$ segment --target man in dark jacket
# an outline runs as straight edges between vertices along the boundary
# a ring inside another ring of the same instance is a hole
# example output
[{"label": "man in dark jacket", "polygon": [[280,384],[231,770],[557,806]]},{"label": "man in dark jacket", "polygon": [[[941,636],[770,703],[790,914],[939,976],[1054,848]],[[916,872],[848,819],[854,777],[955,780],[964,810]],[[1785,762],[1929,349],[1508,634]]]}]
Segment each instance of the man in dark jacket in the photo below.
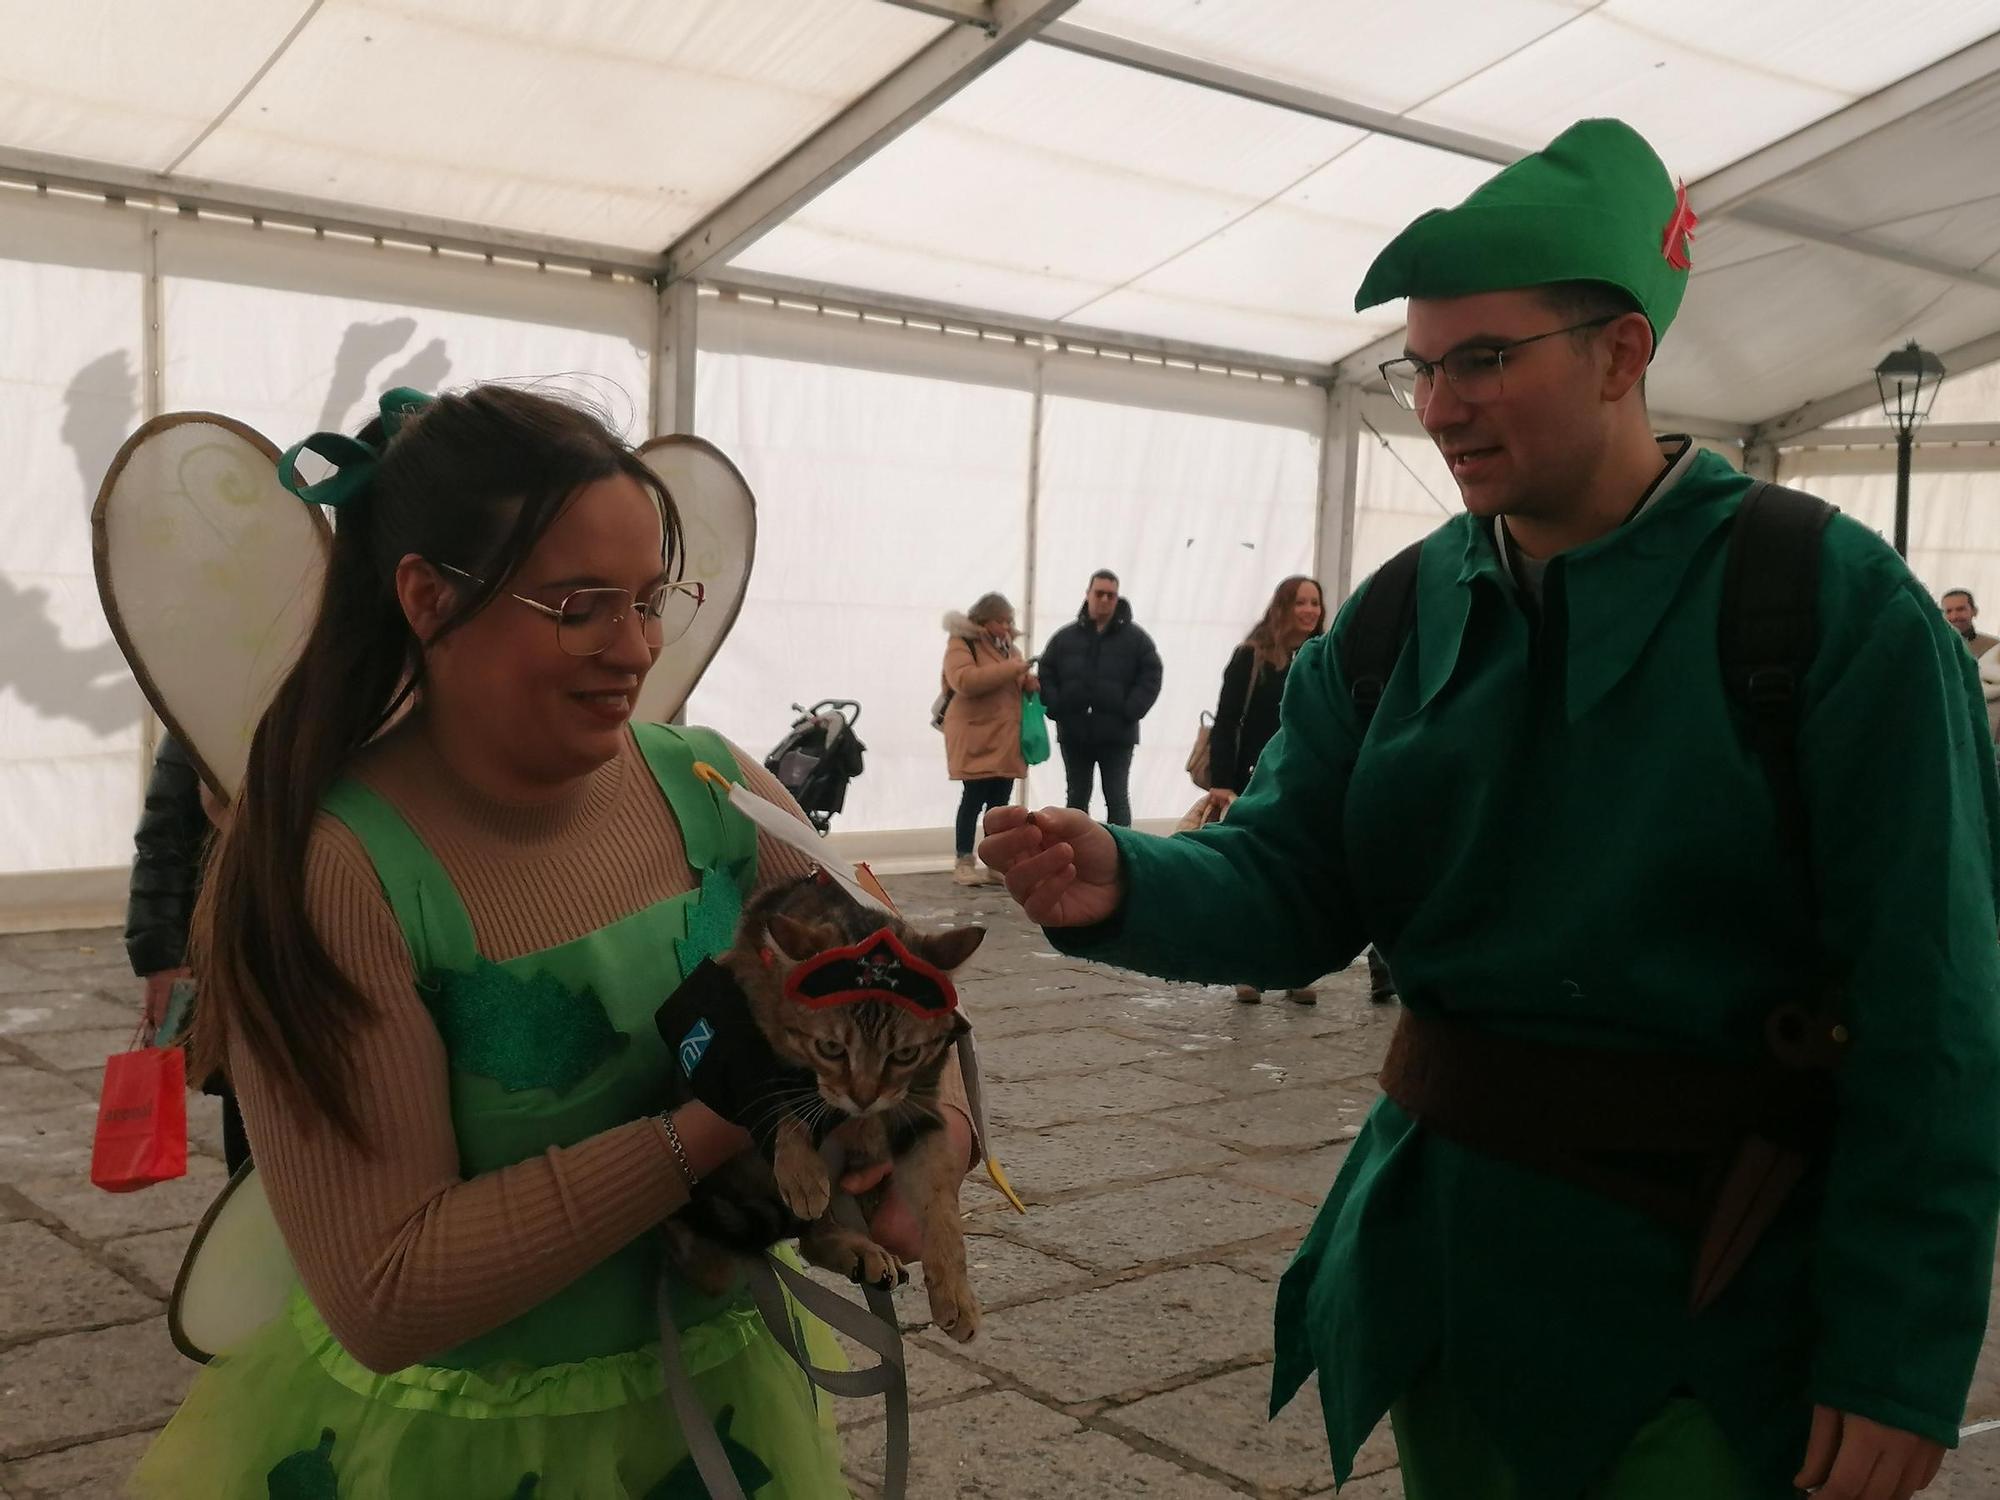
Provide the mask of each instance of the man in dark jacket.
[{"label": "man in dark jacket", "polygon": [[1158,698],[1164,672],[1151,636],[1132,622],[1131,604],[1120,596],[1118,575],[1102,569],[1093,575],[1077,620],[1058,631],[1045,648],[1040,661],[1041,690],[1048,717],[1055,722],[1066,775],[1068,806],[1088,812],[1095,776],[1101,769],[1108,823],[1130,827],[1129,776],[1133,752],[1139,740],[1139,723]]},{"label": "man in dark jacket", "polygon": [[[144,1005],[148,1028],[157,1028],[166,1017],[174,983],[192,979],[185,960],[191,922],[200,887],[202,866],[212,829],[199,776],[183,747],[170,735],[161,736],[137,829],[124,938],[132,970],[146,982]],[[247,1138],[235,1099],[218,1076],[203,1084],[204,1091],[222,1096],[225,1162],[232,1173],[250,1157]]]}]

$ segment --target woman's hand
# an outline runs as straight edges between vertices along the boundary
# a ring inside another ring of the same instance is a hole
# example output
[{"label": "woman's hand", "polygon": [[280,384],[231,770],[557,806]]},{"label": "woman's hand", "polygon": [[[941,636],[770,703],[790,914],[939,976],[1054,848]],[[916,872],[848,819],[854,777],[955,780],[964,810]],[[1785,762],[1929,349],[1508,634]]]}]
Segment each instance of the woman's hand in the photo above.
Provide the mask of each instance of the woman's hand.
[{"label": "woman's hand", "polygon": [[1214,819],[1219,820],[1226,816],[1228,810],[1239,794],[1235,791],[1224,788],[1213,788],[1208,795]]},{"label": "woman's hand", "polygon": [[1040,692],[1040,679],[1034,672],[1027,672],[1020,681],[1023,692]]},{"label": "woman's hand", "polygon": [[144,977],[143,1015],[150,1045],[151,1035],[164,1023],[171,999],[172,987],[177,980],[191,978],[191,970],[184,967],[155,972]]},{"label": "woman's hand", "polygon": [[656,1025],[693,1097],[723,1119],[748,1131],[768,1157],[781,1124],[792,1117],[796,1105],[809,1115],[817,1094],[816,1081],[808,1070],[780,1059],[755,1022],[732,971],[713,959],[704,959],[656,1012]]},{"label": "woman's hand", "polygon": [[[878,1244],[906,1262],[919,1262],[922,1257],[922,1228],[893,1178],[895,1163],[880,1162],[842,1176],[841,1188],[856,1195],[878,1185],[886,1176],[891,1178],[889,1187],[869,1220],[869,1231]],[[941,1111],[945,1129],[951,1144],[952,1160],[961,1163],[960,1176],[970,1169],[972,1158],[972,1131],[968,1118],[954,1106],[944,1105]]]}]

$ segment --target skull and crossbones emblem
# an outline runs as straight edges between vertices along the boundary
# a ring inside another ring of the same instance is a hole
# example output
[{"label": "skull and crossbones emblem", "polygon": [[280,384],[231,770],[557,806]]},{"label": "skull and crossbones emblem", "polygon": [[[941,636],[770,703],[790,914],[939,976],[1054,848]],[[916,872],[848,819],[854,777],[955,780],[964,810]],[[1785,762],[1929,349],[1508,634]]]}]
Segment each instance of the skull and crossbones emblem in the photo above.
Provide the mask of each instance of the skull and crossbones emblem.
[{"label": "skull and crossbones emblem", "polygon": [[865,987],[894,991],[899,988],[902,975],[902,964],[893,954],[877,952],[866,955],[858,963],[859,976]]}]

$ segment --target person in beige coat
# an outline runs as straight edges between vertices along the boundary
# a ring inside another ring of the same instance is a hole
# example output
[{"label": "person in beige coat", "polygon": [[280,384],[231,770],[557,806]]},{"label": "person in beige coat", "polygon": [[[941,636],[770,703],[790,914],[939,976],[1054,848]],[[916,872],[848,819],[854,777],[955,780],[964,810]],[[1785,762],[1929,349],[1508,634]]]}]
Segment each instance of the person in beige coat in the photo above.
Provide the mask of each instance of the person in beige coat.
[{"label": "person in beige coat", "polygon": [[1017,649],[1013,607],[1002,594],[988,592],[964,614],[948,612],[942,622],[948,637],[941,670],[945,701],[942,718],[949,777],[963,785],[956,823],[955,883],[974,886],[986,880],[972,853],[983,812],[1011,802],[1014,781],[1027,774],[1019,737],[1023,694],[1038,689],[1037,679]]}]

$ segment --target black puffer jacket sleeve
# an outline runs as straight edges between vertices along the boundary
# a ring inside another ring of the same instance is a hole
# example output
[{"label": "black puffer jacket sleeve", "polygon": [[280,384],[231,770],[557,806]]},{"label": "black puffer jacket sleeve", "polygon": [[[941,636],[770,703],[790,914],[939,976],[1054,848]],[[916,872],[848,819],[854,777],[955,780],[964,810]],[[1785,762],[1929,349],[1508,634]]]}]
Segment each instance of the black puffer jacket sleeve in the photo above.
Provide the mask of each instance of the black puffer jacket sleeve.
[{"label": "black puffer jacket sleeve", "polygon": [[198,777],[183,748],[170,736],[163,736],[158,747],[136,836],[125,929],[126,949],[134,972],[142,976],[182,966],[210,827],[202,805]]},{"label": "black puffer jacket sleeve", "polygon": [[1036,663],[1036,672],[1046,715],[1052,721],[1060,722],[1069,707],[1067,695],[1069,687],[1065,666],[1064,642],[1072,627],[1065,626],[1050,639]]},{"label": "black puffer jacket sleeve", "polygon": [[1148,714],[1157,701],[1163,685],[1163,664],[1150,635],[1135,625],[1127,627],[1138,637],[1137,661],[1131,689],[1127,696],[1125,707],[1126,716],[1135,725]]}]

